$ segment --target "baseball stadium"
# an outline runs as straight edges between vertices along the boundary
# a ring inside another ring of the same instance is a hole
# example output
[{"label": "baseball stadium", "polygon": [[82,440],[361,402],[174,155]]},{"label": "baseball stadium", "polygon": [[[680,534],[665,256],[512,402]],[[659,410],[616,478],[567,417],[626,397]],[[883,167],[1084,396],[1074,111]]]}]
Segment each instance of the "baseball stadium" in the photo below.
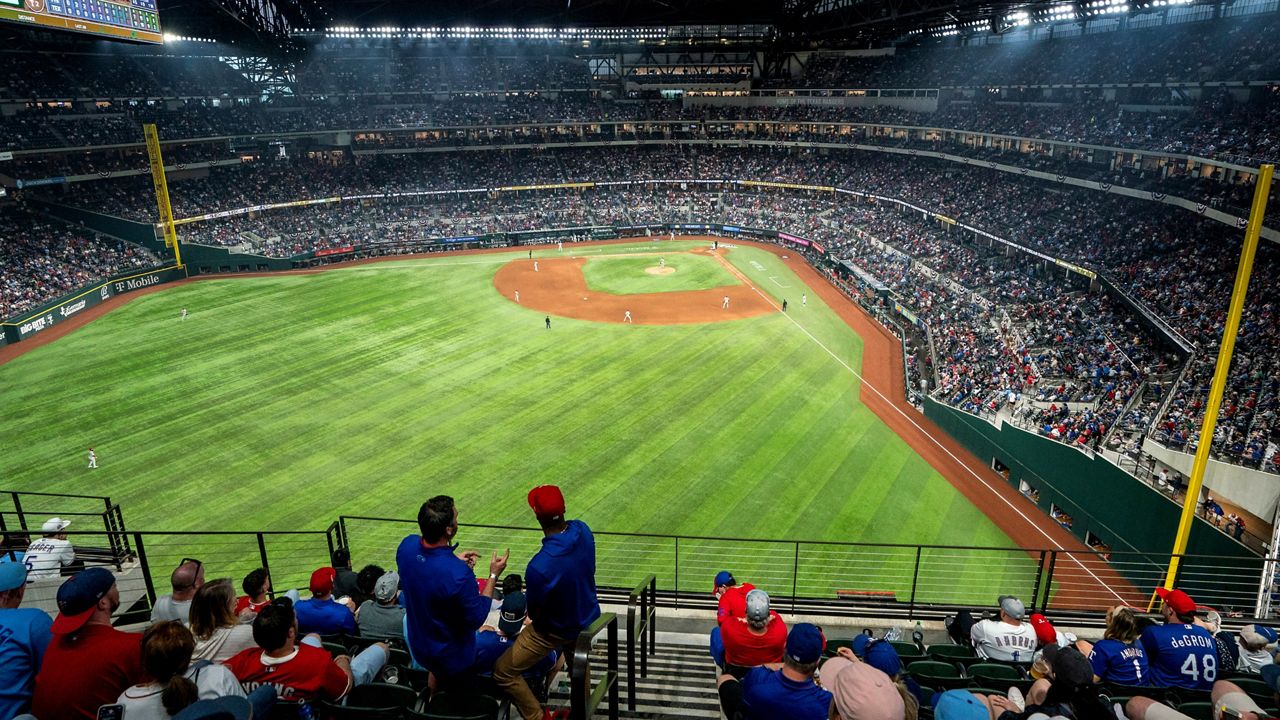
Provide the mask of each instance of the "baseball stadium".
[{"label": "baseball stadium", "polygon": [[1280,590],[1275,553],[1280,502],[1280,224],[1271,168],[1280,151],[1280,4],[1275,0],[1095,0],[990,4],[917,0],[395,2],[387,0],[0,0],[9,72],[0,82],[0,537],[0,718],[668,718],[902,720],[1158,720],[1280,717]]}]

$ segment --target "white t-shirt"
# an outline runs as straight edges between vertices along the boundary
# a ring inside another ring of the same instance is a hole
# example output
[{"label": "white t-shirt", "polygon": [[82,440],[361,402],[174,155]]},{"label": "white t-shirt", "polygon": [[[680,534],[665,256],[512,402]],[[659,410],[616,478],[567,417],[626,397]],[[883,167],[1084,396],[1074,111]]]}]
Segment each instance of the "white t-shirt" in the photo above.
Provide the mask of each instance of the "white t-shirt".
[{"label": "white t-shirt", "polygon": [[74,559],[74,550],[72,544],[69,540],[53,538],[41,538],[31,543],[27,549],[24,558],[24,563],[28,569],[28,582],[34,580],[60,577],[60,568],[71,564]]},{"label": "white t-shirt", "polygon": [[157,599],[152,611],[150,621],[154,623],[169,621],[178,621],[185,625],[189,625],[189,615],[191,600],[175,601],[170,594]]},{"label": "white t-shirt", "polygon": [[[124,720],[169,720],[170,716],[163,706],[161,699],[163,686],[153,683],[129,687],[119,697],[117,702],[124,706]],[[213,664],[198,668],[192,667],[185,675],[196,683],[198,690],[198,699],[203,700],[230,696],[245,697],[245,693],[240,684],[230,670],[224,666]]]},{"label": "white t-shirt", "polygon": [[251,625],[242,623],[233,626],[219,628],[206,640],[196,639],[193,660],[207,660],[218,663],[222,662],[243,650],[257,646],[254,640]]},{"label": "white t-shirt", "polygon": [[974,624],[971,630],[971,637],[976,653],[983,658],[1003,661],[1031,663],[1038,642],[1036,634],[1030,623],[1023,622],[1016,626],[999,620],[983,620]]},{"label": "white t-shirt", "polygon": [[1260,673],[1261,668],[1274,663],[1272,655],[1267,649],[1255,650],[1250,650],[1239,644],[1239,659],[1237,667],[1238,671],[1254,674]]}]

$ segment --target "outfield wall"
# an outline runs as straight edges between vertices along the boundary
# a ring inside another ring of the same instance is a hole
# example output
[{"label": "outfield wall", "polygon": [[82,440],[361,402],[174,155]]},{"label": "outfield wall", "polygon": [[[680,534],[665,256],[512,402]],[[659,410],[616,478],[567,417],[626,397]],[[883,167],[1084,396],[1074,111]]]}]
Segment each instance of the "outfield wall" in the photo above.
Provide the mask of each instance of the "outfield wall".
[{"label": "outfield wall", "polygon": [[[1102,457],[1082,451],[1003,422],[997,425],[926,397],[925,415],[989,466],[998,461],[1008,469],[1007,483],[1019,490],[1024,482],[1038,493],[1037,505],[1048,514],[1052,506],[1074,518],[1070,531],[1083,540],[1088,532],[1109,544],[1115,551],[1149,554],[1154,558],[1167,558],[1179,523],[1181,508],[1160,493]],[[1234,564],[1256,565],[1256,576],[1260,577],[1263,561],[1253,551],[1201,519],[1195,518],[1186,553],[1221,558]],[[1225,586],[1217,571],[1218,562],[1187,560],[1179,571],[1179,584],[1202,604],[1225,606],[1224,595],[1238,595],[1242,588]],[[1118,570],[1137,583],[1141,569],[1115,563]]]},{"label": "outfield wall", "polygon": [[89,284],[38,308],[26,312],[0,323],[6,345],[29,339],[117,295],[185,278],[186,274],[182,268],[174,266],[115,276],[110,279]]}]

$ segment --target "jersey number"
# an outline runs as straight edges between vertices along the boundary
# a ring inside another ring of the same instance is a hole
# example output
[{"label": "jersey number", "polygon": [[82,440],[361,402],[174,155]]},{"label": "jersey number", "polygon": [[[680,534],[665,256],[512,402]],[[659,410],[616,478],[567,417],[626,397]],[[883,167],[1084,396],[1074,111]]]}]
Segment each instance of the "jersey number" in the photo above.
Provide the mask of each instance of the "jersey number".
[{"label": "jersey number", "polygon": [[[1201,675],[1200,671],[1197,667],[1197,656],[1189,654],[1180,669],[1181,674],[1191,677],[1197,683],[1201,683]],[[1216,680],[1216,657],[1212,655],[1205,655],[1203,658],[1203,682],[1212,683]]]}]

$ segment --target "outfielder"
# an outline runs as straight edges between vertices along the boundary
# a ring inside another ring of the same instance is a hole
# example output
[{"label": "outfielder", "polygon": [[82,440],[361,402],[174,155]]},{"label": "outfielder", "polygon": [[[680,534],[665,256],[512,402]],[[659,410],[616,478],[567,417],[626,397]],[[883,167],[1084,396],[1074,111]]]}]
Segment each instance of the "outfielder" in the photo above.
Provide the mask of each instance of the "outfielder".
[{"label": "outfielder", "polygon": [[660,258],[660,266],[661,268],[665,268],[665,258]]},{"label": "outfielder", "polygon": [[806,293],[802,293],[802,306],[807,306],[807,295]]},{"label": "outfielder", "polygon": [[88,450],[88,468],[93,469],[97,468],[96,455],[94,451],[91,447]]},{"label": "outfielder", "polygon": [[180,319],[184,320],[188,317],[188,312],[186,308],[184,307],[181,311],[181,315]]}]

